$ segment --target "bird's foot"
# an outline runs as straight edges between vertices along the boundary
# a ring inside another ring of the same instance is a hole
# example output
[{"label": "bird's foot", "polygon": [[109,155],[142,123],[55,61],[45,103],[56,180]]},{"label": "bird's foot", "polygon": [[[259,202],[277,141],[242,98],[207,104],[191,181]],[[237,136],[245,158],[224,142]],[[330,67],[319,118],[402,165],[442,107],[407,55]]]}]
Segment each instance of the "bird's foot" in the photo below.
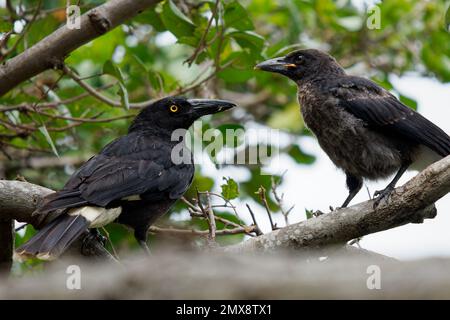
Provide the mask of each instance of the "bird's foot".
[{"label": "bird's foot", "polygon": [[380,204],[383,199],[388,203],[389,197],[394,190],[394,187],[392,186],[387,186],[385,189],[377,191],[375,191],[374,196],[374,200],[373,208],[376,209]]},{"label": "bird's foot", "polygon": [[317,211],[313,211],[312,214],[313,217],[318,217],[325,214],[325,213],[319,210],[315,210]]},{"label": "bird's foot", "polygon": [[98,229],[90,229],[90,232],[93,238],[99,242],[105,247],[106,246],[107,238],[100,233]]},{"label": "bird's foot", "polygon": [[351,240],[346,244],[351,245],[357,244],[356,245],[361,248],[360,242],[363,238],[364,237],[359,237]]},{"label": "bird's foot", "polygon": [[100,232],[96,229],[90,229],[88,234],[83,238],[81,246],[81,253],[84,255],[89,256],[93,254],[92,252],[92,248],[101,244],[102,247],[105,247],[107,238],[100,234]]}]

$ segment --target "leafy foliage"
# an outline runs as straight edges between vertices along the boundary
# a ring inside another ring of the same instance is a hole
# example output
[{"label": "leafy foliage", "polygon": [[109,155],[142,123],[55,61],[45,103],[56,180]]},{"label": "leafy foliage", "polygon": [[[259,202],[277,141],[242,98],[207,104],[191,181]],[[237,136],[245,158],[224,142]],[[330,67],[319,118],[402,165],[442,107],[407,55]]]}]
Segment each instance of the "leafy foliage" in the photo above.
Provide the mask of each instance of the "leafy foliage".
[{"label": "leafy foliage", "polygon": [[222,184],[221,186],[222,190],[222,194],[226,199],[231,200],[232,200],[238,197],[239,196],[239,192],[238,185],[232,178],[224,178],[224,179],[226,182],[226,184]]}]

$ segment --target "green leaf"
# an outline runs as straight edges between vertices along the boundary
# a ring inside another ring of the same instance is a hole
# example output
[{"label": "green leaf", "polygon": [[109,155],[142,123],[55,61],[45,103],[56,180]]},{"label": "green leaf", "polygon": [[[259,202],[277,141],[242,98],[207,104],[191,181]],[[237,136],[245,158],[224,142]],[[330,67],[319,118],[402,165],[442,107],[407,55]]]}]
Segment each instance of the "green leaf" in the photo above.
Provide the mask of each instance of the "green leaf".
[{"label": "green leaf", "polygon": [[103,73],[106,74],[110,75],[114,77],[118,80],[123,84],[124,80],[123,75],[120,69],[120,68],[113,64],[114,63],[110,60],[108,60],[104,63],[103,68]]},{"label": "green leaf", "polygon": [[197,190],[201,191],[210,190],[213,188],[215,182],[212,178],[203,176],[198,173],[197,172],[199,171],[196,171],[194,178],[194,180],[191,185],[191,186],[188,190],[183,196],[187,198],[188,199],[196,198],[197,194],[196,195]]},{"label": "green leaf", "polygon": [[148,78],[152,87],[156,90],[160,90],[164,89],[164,79],[160,73],[156,72],[149,72],[148,74]]},{"label": "green leaf", "polygon": [[254,76],[253,71],[249,70],[245,70],[237,69],[229,67],[221,71],[217,74],[218,77],[224,80],[229,83],[241,83],[245,82]]},{"label": "green leaf", "polygon": [[120,91],[121,99],[122,103],[124,106],[126,110],[128,110],[130,109],[129,100],[128,92],[125,86],[120,82],[119,81]]},{"label": "green leaf", "polygon": [[227,199],[230,200],[237,198],[239,195],[239,191],[238,184],[231,178],[227,178],[223,177],[223,178],[226,182],[226,184],[221,185],[222,190],[221,194]]},{"label": "green leaf", "polygon": [[[122,103],[126,110],[130,109],[128,92],[125,86],[124,81],[124,77],[122,72],[120,68],[112,63],[110,60],[109,60],[104,63],[103,68],[103,73],[106,74],[110,75],[117,79],[119,81],[119,85],[120,89],[119,94],[121,98]],[[145,64],[144,66],[142,62],[141,66],[143,66],[145,70],[146,69]],[[138,61],[140,60],[136,56],[135,60]]]},{"label": "green leaf", "polygon": [[144,24],[150,24],[155,30],[159,32],[163,32],[166,31],[163,21],[161,19],[160,15],[156,12],[155,7],[146,10],[137,16],[133,21],[138,22]]},{"label": "green leaf", "polygon": [[216,128],[222,133],[223,141],[223,145],[227,147],[234,148],[235,148],[243,144],[244,142],[245,129],[242,125],[238,124],[223,124]]},{"label": "green leaf", "polygon": [[59,156],[58,152],[50,135],[45,125],[39,127],[39,131],[43,134],[46,140],[50,146],[54,154],[59,158]]},{"label": "green leaf", "polygon": [[10,121],[14,124],[16,125],[21,123],[20,114],[21,113],[17,110],[14,110],[10,111],[4,112],[7,116]]},{"label": "green leaf", "polygon": [[2,20],[4,19],[0,19],[0,33],[5,33],[12,30],[12,26],[10,22],[8,21]]},{"label": "green leaf", "polygon": [[400,101],[406,105],[414,110],[417,110],[417,105],[418,107],[417,101],[406,96],[400,94],[399,97]]},{"label": "green leaf", "polygon": [[265,39],[261,36],[251,31],[234,31],[227,34],[231,37],[244,49],[247,48],[256,53],[260,54],[262,49],[263,48]]},{"label": "green leaf", "polygon": [[450,5],[447,9],[445,17],[445,28],[447,32],[450,32]]},{"label": "green leaf", "polygon": [[312,164],[316,159],[316,157],[312,155],[304,153],[300,148],[298,145],[293,145],[288,152],[288,153],[297,163],[304,164]]},{"label": "green leaf", "polygon": [[198,45],[199,39],[193,36],[183,36],[178,38],[177,42],[181,44],[185,44],[190,46],[195,47]]},{"label": "green leaf", "polygon": [[180,11],[177,7],[171,0],[166,0],[163,4],[160,10],[162,20],[166,28],[178,38],[183,37],[188,37],[193,35],[195,30],[195,26],[193,22]]},{"label": "green leaf", "polygon": [[[24,231],[19,231],[15,233],[16,237],[15,238],[15,244],[17,248],[32,238],[36,233],[36,232],[32,225],[26,225],[28,226],[24,227]],[[19,235],[23,232],[23,236]]]},{"label": "green leaf", "polygon": [[133,57],[133,58],[137,63],[143,70],[143,71],[147,72],[149,71],[147,67],[143,61],[135,54],[130,55]]},{"label": "green leaf", "polygon": [[226,28],[234,28],[241,31],[248,30],[253,30],[254,26],[248,15],[246,9],[237,1],[233,1],[225,6],[224,19]]},{"label": "green leaf", "polygon": [[309,219],[313,218],[313,211],[311,210],[305,209],[305,214],[307,219]]},{"label": "green leaf", "polygon": [[292,51],[297,50],[302,48],[302,44],[291,44],[282,46],[281,47],[279,43],[278,45],[274,45],[268,48],[266,52],[266,53],[268,57],[276,57],[283,56],[287,54]]},{"label": "green leaf", "polygon": [[288,104],[282,109],[272,112],[266,123],[272,128],[279,129],[288,130],[292,132],[300,132],[304,128],[304,124],[301,116],[300,115],[298,103],[294,101]]}]

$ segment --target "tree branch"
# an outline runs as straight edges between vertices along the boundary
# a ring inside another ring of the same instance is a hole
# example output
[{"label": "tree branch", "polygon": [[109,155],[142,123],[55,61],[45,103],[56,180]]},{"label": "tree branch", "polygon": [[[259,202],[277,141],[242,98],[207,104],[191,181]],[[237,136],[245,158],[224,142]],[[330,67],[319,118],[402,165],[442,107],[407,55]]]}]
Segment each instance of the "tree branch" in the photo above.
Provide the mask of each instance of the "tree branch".
[{"label": "tree branch", "polygon": [[283,248],[311,248],[334,244],[343,244],[352,239],[399,226],[409,223],[422,223],[425,218],[434,218],[436,214],[435,202],[450,192],[450,155],[425,169],[403,186],[396,188],[390,198],[388,203],[382,203],[377,209],[373,208],[373,199],[347,208],[342,208],[326,214],[297,223],[261,236],[252,238],[242,243],[226,248],[227,251],[235,252],[248,251],[266,251]]},{"label": "tree branch", "polygon": [[[347,208],[339,209],[327,214],[306,220],[266,234],[255,237],[236,245],[225,248],[225,251],[233,252],[250,251],[266,251],[284,248],[316,248],[336,244],[341,245],[352,239],[372,233],[389,229],[409,223],[420,223],[427,218],[434,218],[436,214],[434,202],[446,195],[450,190],[450,156],[433,164],[413,178],[403,186],[397,188],[391,197],[388,204],[382,203],[377,209],[373,209],[373,199]],[[37,226],[41,223],[31,214],[44,196],[52,192],[52,190],[26,182],[0,180],[0,219],[13,219]],[[153,227],[152,232],[168,232],[172,230]]]},{"label": "tree branch", "polygon": [[65,58],[73,51],[84,44],[92,40],[113,29],[161,0],[142,0],[138,1],[130,0],[111,0],[102,5],[90,10],[81,16],[81,29],[69,29],[64,25],[54,32],[22,53],[11,59],[4,62],[0,67],[0,97],[22,82],[50,68],[60,67]]}]

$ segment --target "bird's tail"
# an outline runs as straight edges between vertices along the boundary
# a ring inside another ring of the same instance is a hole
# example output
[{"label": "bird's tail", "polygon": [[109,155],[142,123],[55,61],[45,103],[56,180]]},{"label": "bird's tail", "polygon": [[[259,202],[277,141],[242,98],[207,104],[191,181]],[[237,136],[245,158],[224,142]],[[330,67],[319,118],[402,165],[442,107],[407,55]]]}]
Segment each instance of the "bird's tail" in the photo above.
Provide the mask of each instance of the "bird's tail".
[{"label": "bird's tail", "polygon": [[54,260],[64,252],[81,234],[87,230],[89,223],[87,219],[80,215],[62,215],[57,218],[38,231],[38,233],[27,242],[18,248],[16,250],[16,254],[19,259],[34,257],[43,260]]}]

